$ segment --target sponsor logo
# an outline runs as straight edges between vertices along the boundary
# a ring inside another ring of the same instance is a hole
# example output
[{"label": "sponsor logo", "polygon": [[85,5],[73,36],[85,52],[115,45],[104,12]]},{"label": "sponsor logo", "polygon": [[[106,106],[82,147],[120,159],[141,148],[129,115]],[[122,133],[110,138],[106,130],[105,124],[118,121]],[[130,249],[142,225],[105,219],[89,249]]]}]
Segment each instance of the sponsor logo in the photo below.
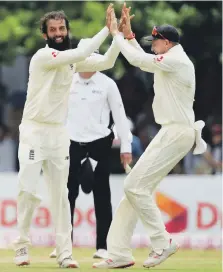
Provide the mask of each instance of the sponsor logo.
[{"label": "sponsor logo", "polygon": [[159,208],[170,217],[170,219],[166,224],[166,228],[168,232],[173,233],[177,233],[185,230],[187,226],[188,222],[188,211],[186,207],[167,196],[157,191],[156,196],[156,201]]}]

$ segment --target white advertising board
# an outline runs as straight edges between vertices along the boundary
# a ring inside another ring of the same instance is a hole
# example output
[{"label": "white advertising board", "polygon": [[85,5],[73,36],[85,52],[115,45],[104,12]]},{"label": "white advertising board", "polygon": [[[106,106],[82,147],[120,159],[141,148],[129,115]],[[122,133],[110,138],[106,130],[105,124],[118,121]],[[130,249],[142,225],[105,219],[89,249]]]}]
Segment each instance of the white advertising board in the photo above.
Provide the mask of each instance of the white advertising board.
[{"label": "white advertising board", "polygon": [[[222,183],[221,176],[178,176],[170,175],[164,179],[158,187],[155,195],[157,203],[162,213],[167,229],[184,248],[221,248],[222,242]],[[17,185],[18,179],[16,174],[6,174],[0,173],[0,248],[8,248],[15,237],[18,235],[16,223],[16,209]],[[86,195],[80,192],[77,202],[77,208],[75,212],[74,233],[74,246],[95,246],[95,221],[94,208],[92,194]],[[42,198],[42,202],[35,212],[32,223],[30,234],[33,245],[51,246],[55,243],[53,226],[49,206],[48,197],[44,181],[41,177],[38,186],[38,192]],[[113,211],[115,210],[123,195],[123,182],[126,175],[112,175],[110,179]],[[132,243],[133,247],[138,247],[147,246],[149,242],[148,236],[140,221],[138,223],[133,236]]]}]

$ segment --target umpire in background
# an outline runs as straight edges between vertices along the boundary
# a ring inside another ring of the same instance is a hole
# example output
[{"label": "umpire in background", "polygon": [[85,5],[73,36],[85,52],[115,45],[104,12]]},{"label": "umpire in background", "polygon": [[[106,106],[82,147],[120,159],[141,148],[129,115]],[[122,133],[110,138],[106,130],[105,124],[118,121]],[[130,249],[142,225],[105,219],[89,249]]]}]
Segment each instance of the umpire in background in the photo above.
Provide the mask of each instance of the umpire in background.
[{"label": "umpire in background", "polygon": [[[121,141],[120,157],[124,168],[127,164],[131,163],[132,159],[131,148],[132,136],[120,94],[116,84],[113,80],[104,74],[99,72],[85,72],[74,74],[70,95],[67,123],[67,127],[70,134],[71,143],[70,148],[70,168],[68,182],[69,198],[71,210],[72,222],[73,227],[73,222],[75,203],[79,193],[79,188],[80,184],[85,193],[93,192],[96,220],[96,246],[97,252],[92,256],[95,258],[107,258],[107,248],[106,241],[107,235],[112,219],[112,214],[111,195],[109,183],[110,167],[110,159],[112,143],[114,138],[114,134],[112,130],[112,119],[114,121],[118,135]],[[55,249],[49,257],[56,257]],[[92,172],[93,179],[89,178]],[[84,162],[82,161],[87,158]]]}]

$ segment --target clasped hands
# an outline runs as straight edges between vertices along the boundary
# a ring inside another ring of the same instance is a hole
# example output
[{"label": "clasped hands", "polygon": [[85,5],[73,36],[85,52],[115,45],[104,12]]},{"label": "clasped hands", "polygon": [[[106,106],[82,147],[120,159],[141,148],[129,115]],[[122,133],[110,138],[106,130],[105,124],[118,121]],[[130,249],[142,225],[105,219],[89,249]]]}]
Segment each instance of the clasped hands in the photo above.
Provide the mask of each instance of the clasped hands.
[{"label": "clasped hands", "polygon": [[131,19],[134,18],[135,15],[130,15],[131,7],[126,7],[126,3],[124,3],[122,8],[121,17],[119,21],[117,20],[113,6],[113,4],[110,4],[107,9],[106,16],[106,24],[111,34],[114,36],[120,32],[122,32],[125,38],[127,38],[131,37],[132,33],[131,26]]}]

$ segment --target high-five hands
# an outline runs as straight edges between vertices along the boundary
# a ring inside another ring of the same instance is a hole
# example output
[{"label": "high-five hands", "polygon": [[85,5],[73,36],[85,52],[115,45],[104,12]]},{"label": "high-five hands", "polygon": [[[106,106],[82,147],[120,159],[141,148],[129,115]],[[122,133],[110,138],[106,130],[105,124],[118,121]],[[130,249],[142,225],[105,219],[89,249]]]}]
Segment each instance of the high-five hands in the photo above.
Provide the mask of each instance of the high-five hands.
[{"label": "high-five hands", "polygon": [[118,25],[117,20],[114,9],[113,9],[110,14],[111,18],[110,20],[111,20],[110,28],[110,32],[113,36],[117,34],[119,32],[118,29]]},{"label": "high-five hands", "polygon": [[122,9],[121,17],[119,22],[118,24],[117,20],[113,6],[113,4],[110,4],[108,7],[106,15],[106,24],[110,31],[110,32],[113,36],[117,34],[119,32],[123,32],[124,36],[127,38],[132,33],[131,28],[131,19],[134,18],[135,15],[130,15],[131,7],[127,8],[126,5],[126,3],[124,3]]},{"label": "high-five hands", "polygon": [[123,33],[125,37],[126,38],[130,36],[132,32],[131,27],[131,20],[135,17],[134,13],[133,15],[130,15],[131,7],[127,8],[126,5],[126,3],[123,4],[121,19],[120,20],[119,26],[118,28],[119,32],[123,32]]},{"label": "high-five hands", "polygon": [[111,19],[111,13],[113,9],[114,11],[113,6],[113,5],[114,4],[110,3],[107,9],[106,14],[106,25],[110,31]]}]

